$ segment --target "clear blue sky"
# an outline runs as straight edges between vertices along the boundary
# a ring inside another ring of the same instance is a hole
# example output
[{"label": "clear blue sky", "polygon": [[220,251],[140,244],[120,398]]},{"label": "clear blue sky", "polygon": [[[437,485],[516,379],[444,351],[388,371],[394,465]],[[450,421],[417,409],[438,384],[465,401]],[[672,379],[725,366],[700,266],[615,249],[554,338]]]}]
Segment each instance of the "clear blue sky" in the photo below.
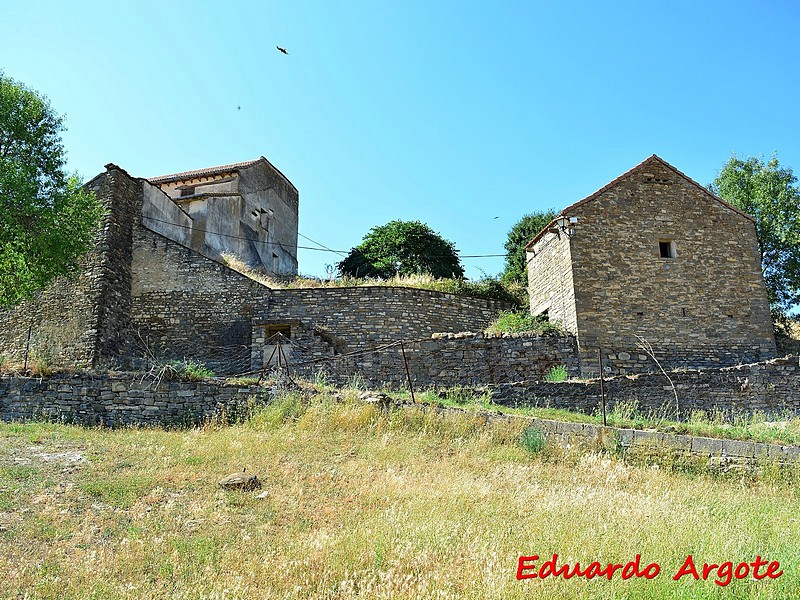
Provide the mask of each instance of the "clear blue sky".
[{"label": "clear blue sky", "polygon": [[[333,248],[345,250],[357,244],[368,229],[393,219],[420,219],[454,243],[464,255],[502,253],[507,231],[524,213],[576,202],[654,152],[705,186],[732,154],[769,156],[775,150],[781,162],[800,171],[800,43],[800,3],[786,1],[600,2],[435,2],[431,1],[251,2],[60,2],[2,0],[3,33],[0,37],[0,66],[6,74],[47,95],[56,110],[66,115],[69,168],[88,180],[112,161],[136,176],[144,177],[267,156],[300,190],[300,233]],[[320,276],[339,256],[322,252],[300,251],[300,272]],[[503,260],[464,259],[468,277],[499,273]]]}]

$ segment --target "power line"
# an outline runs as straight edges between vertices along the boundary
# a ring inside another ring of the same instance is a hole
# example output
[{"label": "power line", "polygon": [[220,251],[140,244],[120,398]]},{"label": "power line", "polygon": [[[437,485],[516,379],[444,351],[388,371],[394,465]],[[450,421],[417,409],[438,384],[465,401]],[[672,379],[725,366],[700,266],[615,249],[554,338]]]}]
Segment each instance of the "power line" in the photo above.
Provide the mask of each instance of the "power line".
[{"label": "power line", "polygon": [[339,251],[333,250],[329,248],[323,244],[312,239],[298,232],[298,235],[311,242],[316,244],[322,247],[319,249],[324,249],[328,251],[333,252],[346,257],[347,253],[343,251]]},{"label": "power line", "polygon": [[[261,241],[250,238],[228,234],[210,230],[197,228],[190,226],[184,225],[150,216],[142,215],[142,219],[163,223],[175,227],[205,233],[210,233],[222,237],[250,242],[267,246],[277,246],[288,251],[285,245],[278,242]],[[336,250],[332,249],[298,232],[298,236],[302,237],[321,247],[311,247],[298,245],[293,247],[300,249],[334,253],[345,257],[350,251]],[[458,258],[478,258],[505,257],[505,254],[465,255],[461,255],[457,254]]]}]

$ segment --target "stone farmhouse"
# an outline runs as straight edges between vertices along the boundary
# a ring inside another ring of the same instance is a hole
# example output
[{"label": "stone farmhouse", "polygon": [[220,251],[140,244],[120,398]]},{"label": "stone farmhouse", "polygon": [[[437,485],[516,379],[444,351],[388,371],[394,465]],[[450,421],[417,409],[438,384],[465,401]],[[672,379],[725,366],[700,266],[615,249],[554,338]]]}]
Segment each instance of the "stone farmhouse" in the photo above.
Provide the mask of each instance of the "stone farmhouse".
[{"label": "stone farmhouse", "polygon": [[650,342],[665,366],[725,365],[774,356],[775,346],[751,218],[717,198],[656,156],[652,157],[587,198],[567,208],[528,245],[531,311],[563,322],[571,337],[480,334],[501,310],[512,307],[502,302],[410,288],[377,286],[274,289],[227,266],[224,255],[233,254],[248,265],[276,276],[297,274],[298,191],[265,157],[256,160],[150,178],[134,177],[113,163],[87,184],[109,208],[94,250],[85,257],[81,275],[74,280],[60,279],[33,301],[0,312],[0,354],[12,361],[45,359],[52,365],[120,369],[146,368],[155,359],[189,359],[203,363],[219,375],[257,372],[275,362],[277,334],[293,370],[308,376],[323,370],[331,381],[358,378],[371,385],[406,383],[406,360],[415,381],[422,385],[498,384],[539,379],[553,366],[565,365],[571,375],[589,375],[597,371],[597,349],[602,347],[609,372],[653,371],[656,364],[638,349],[638,336]]},{"label": "stone farmhouse", "polygon": [[725,366],[775,357],[776,349],[753,218],[731,206],[657,156],[652,156],[589,196],[569,206],[527,245],[528,275],[531,312],[559,321],[576,337],[583,374],[598,372],[598,349],[602,349],[613,372],[636,372],[654,363],[641,348],[643,339],[656,349],[664,367]]}]

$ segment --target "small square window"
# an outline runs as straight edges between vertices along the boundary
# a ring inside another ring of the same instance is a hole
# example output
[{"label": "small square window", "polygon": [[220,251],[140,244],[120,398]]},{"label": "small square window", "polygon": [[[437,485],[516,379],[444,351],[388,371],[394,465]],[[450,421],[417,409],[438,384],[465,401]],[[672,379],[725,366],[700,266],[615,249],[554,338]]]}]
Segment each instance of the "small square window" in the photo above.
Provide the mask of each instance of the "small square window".
[{"label": "small square window", "polygon": [[674,240],[659,240],[659,252],[661,258],[676,258],[675,244]]}]

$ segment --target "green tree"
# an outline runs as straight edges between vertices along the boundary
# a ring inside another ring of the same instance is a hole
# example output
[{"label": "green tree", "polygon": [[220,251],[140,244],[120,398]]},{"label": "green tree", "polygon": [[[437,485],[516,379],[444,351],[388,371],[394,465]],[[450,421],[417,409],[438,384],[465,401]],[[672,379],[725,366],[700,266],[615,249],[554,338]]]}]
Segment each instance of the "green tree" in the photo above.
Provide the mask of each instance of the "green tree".
[{"label": "green tree", "polygon": [[777,325],[786,324],[789,314],[800,300],[800,190],[797,185],[797,180],[790,167],[781,167],[775,154],[766,164],[762,159],[752,157],[742,160],[733,155],[726,163],[713,183],[709,186],[710,190],[726,201],[754,217],[761,256],[761,263],[773,317]]},{"label": "green tree", "polygon": [[357,277],[367,277],[390,278],[396,275],[406,275],[427,273],[440,278],[463,278],[464,272],[454,244],[433,231],[429,226],[418,221],[404,221],[394,220],[384,225],[374,227],[364,236],[362,243],[352,249],[347,257],[336,265],[341,274]]},{"label": "green tree", "polygon": [[504,247],[506,251],[505,268],[502,274],[502,279],[507,282],[516,282],[527,286],[527,268],[525,252],[525,246],[547,225],[557,216],[557,212],[554,208],[525,215],[514,225],[508,233]]},{"label": "green tree", "polygon": [[57,276],[75,273],[81,256],[91,248],[94,234],[102,216],[102,208],[92,194],[81,189],[78,180],[65,173],[65,153],[61,138],[64,119],[53,110],[45,97],[0,73],[0,306],[15,304],[41,290]]}]

